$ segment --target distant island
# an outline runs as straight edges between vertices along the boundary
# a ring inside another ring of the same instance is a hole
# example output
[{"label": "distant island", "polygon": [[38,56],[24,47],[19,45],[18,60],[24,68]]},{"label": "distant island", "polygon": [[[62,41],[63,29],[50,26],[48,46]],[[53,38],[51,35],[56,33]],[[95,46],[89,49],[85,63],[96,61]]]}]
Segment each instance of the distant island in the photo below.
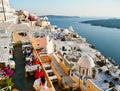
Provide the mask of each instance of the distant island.
[{"label": "distant island", "polygon": [[38,17],[42,17],[55,18],[79,18],[79,16],[67,16],[55,15],[42,15],[44,16],[40,16]]},{"label": "distant island", "polygon": [[104,27],[115,28],[120,29],[120,19],[103,19],[99,20],[92,20],[80,22],[78,23],[83,23],[90,24],[96,26],[100,26]]}]

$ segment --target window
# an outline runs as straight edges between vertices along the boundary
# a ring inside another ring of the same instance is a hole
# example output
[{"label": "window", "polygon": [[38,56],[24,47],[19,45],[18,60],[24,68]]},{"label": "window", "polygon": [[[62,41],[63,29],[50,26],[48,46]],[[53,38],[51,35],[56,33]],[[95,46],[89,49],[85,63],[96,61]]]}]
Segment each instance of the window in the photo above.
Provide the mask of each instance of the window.
[{"label": "window", "polygon": [[6,30],[0,30],[0,32],[1,34],[6,33]]},{"label": "window", "polygon": [[76,48],[77,47],[74,47],[74,51]]},{"label": "window", "polygon": [[62,50],[63,51],[65,51],[65,47],[63,45]]},{"label": "window", "polygon": [[40,44],[37,44],[36,49],[40,49]]},{"label": "window", "polygon": [[81,67],[79,67],[79,72],[81,75]]},{"label": "window", "polygon": [[21,36],[25,36],[24,37],[28,35],[24,32],[20,32],[22,33],[17,33]]},{"label": "window", "polygon": [[85,70],[83,68],[82,72],[83,76],[85,74]]}]

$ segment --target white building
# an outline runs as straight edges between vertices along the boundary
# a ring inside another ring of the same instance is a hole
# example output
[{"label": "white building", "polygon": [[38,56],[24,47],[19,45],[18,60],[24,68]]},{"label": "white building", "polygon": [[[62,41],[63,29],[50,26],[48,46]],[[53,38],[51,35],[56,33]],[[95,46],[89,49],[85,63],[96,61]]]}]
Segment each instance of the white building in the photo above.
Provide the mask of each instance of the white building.
[{"label": "white building", "polygon": [[93,59],[89,56],[85,54],[84,53],[77,63],[77,69],[79,72],[81,76],[86,77],[91,77],[92,73],[92,69],[95,65]]},{"label": "white building", "polygon": [[[15,9],[11,8],[9,2],[9,0],[3,0],[3,1],[5,12],[15,12]],[[4,10],[3,9],[2,0],[0,0],[0,11]]]},{"label": "white building", "polygon": [[4,63],[6,65],[10,64],[9,65],[11,64],[11,60],[13,62],[11,59],[13,58],[12,50],[11,52],[9,51],[13,49],[12,40],[12,31],[10,29],[12,25],[12,23],[0,23],[0,63]]},{"label": "white building", "polygon": [[[2,0],[0,0],[0,22],[4,22],[5,21],[5,17],[6,17],[6,22],[11,22],[16,23],[17,22],[17,18],[18,18],[15,14],[14,16],[15,10],[16,9],[11,8],[9,4],[9,0],[3,0],[3,5],[2,4]],[[3,6],[4,4],[4,14],[3,11]],[[4,16],[4,15],[5,15],[6,16]]]},{"label": "white building", "polygon": [[40,18],[37,22],[36,25],[40,26],[41,27],[46,27],[50,26],[50,22],[49,22],[47,17],[42,17],[44,18]]},{"label": "white building", "polygon": [[55,41],[56,51],[61,53],[63,55],[71,55],[69,54],[73,55],[71,54],[78,49],[79,49],[79,46],[76,41],[65,41],[57,40]]}]

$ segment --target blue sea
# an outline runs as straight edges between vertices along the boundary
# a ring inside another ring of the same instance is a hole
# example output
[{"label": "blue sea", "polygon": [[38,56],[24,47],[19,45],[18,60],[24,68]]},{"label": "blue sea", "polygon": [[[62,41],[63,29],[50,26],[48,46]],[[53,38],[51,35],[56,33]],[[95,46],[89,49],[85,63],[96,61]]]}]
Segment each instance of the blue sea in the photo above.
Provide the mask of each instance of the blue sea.
[{"label": "blue sea", "polygon": [[93,18],[81,17],[79,18],[51,18],[49,19],[52,25],[57,25],[58,27],[69,28],[71,26],[73,27],[74,31],[81,35],[83,37],[87,39],[87,43],[88,42],[96,47],[96,49],[100,51],[102,54],[115,60],[117,64],[119,64],[120,66],[120,29],[110,28],[103,27],[97,26],[93,26],[89,24],[78,23],[82,21],[90,20],[101,19],[99,18]]}]

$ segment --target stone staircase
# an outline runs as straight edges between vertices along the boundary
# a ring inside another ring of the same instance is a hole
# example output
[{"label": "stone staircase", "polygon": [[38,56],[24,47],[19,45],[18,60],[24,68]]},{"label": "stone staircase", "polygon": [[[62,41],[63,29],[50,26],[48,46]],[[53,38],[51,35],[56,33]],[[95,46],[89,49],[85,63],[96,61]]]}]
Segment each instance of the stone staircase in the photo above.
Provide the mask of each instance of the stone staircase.
[{"label": "stone staircase", "polygon": [[53,82],[57,82],[58,80],[56,75],[54,75],[54,74],[49,63],[45,63],[44,66],[48,75],[50,80]]}]

